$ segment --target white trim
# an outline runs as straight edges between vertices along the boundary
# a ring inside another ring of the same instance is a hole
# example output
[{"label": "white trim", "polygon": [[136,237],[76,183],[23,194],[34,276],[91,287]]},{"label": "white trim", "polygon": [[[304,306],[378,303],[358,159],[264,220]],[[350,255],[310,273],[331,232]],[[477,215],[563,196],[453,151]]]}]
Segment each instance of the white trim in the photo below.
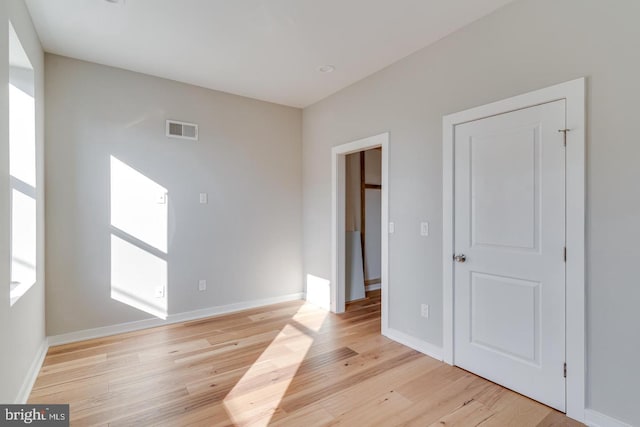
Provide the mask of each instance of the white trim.
[{"label": "white trim", "polygon": [[246,310],[289,301],[304,299],[304,293],[297,293],[288,295],[236,303],[169,315],[166,320],[155,318],[143,320],[78,331],[48,337],[48,342],[50,346],[60,345],[90,339],[97,338],[144,329],[176,323],[199,319]]},{"label": "white trim", "polygon": [[23,404],[27,403],[29,397],[38,375],[40,371],[48,350],[48,343],[46,337],[42,342],[35,357],[32,362],[26,375],[22,385],[16,397],[14,403],[19,404]]},{"label": "white trim", "polygon": [[387,327],[388,323],[388,260],[389,184],[389,132],[380,134],[337,146],[331,149],[332,164],[332,272],[330,288],[331,300],[331,311],[335,313],[342,313],[345,309],[345,192],[346,173],[345,156],[349,154],[373,148],[382,147],[382,153],[381,228],[381,250],[382,328],[383,332]]},{"label": "white trim", "polygon": [[585,409],[585,424],[591,427],[632,427],[631,425],[599,412],[591,409]]},{"label": "white trim", "polygon": [[442,360],[442,348],[411,336],[403,332],[390,328],[386,328],[382,334],[387,337],[399,343],[411,348],[435,359]]},{"label": "white trim", "polygon": [[389,299],[389,234],[388,230],[389,218],[389,175],[390,137],[388,132],[384,136],[382,144],[382,172],[381,183],[382,187],[381,194],[381,281],[381,326],[382,330],[388,329]]},{"label": "white trim", "polygon": [[381,288],[381,283],[377,283],[375,284],[366,285],[365,287],[365,291],[367,292],[371,291],[380,290]]},{"label": "white trim", "polygon": [[585,78],[575,80],[449,115],[443,117],[443,354],[445,363],[453,364],[453,253],[454,231],[453,226],[454,204],[453,200],[454,188],[454,157],[453,146],[455,125],[562,99],[566,100],[566,123],[568,128],[566,158],[567,214],[566,315],[566,355],[567,361],[566,404],[567,416],[583,422],[585,415],[585,203]]},{"label": "white trim", "polygon": [[586,193],[586,121],[586,103],[585,94],[586,80],[582,78],[565,84],[566,101],[567,127],[571,131],[567,132],[566,167],[566,236],[567,252],[566,275],[566,318],[567,396],[566,410],[569,417],[583,421],[585,416],[586,400],[586,326],[585,255],[585,234],[586,230],[585,217]]}]

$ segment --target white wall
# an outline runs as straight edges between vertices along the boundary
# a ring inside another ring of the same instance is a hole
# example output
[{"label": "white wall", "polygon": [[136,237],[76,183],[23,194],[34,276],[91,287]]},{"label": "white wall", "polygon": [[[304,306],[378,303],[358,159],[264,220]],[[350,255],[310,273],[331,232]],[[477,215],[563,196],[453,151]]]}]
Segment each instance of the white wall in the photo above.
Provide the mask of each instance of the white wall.
[{"label": "white wall", "polygon": [[[168,314],[302,292],[301,249],[301,110],[222,93],[119,69],[46,54],[47,210],[47,333],[52,335],[149,318],[148,314],[110,298],[110,156],[114,156],[168,190]],[[165,138],[165,122],[167,118],[199,123],[200,140],[196,142]],[[207,279],[208,291],[198,292],[198,279]],[[208,204],[199,204],[200,192],[208,192]]]},{"label": "white wall", "polygon": [[[638,274],[637,270],[640,206],[640,192],[636,191],[640,173],[637,163],[640,154],[637,133],[638,98],[640,94],[640,3],[636,0],[523,0],[514,3],[432,45],[304,110],[303,118],[304,240],[304,273],[330,279],[331,147],[378,133],[390,131],[390,220],[395,222],[395,234],[390,236],[389,327],[436,346],[442,346],[442,201],[442,119],[444,115],[583,76],[588,76],[587,253],[588,403],[591,408],[635,425],[640,425],[640,417],[635,400],[640,374],[636,361],[640,350],[637,327],[640,323]],[[431,221],[431,235],[427,238],[419,237],[419,221]],[[431,319],[421,318],[419,308],[422,301],[431,305]]]},{"label": "white wall", "polygon": [[[0,403],[13,403],[19,396],[21,390],[29,380],[30,367],[38,357],[45,339],[44,266],[44,201],[43,168],[44,76],[44,56],[40,43],[25,6],[22,0],[0,1],[0,83],[0,155],[0,286],[4,289],[0,293],[0,362]],[[10,267],[10,246],[9,174],[8,85],[9,80],[8,19],[11,21],[35,71],[36,141],[36,152],[38,169],[36,180],[37,226],[38,230],[36,283],[11,307],[9,299]]]}]

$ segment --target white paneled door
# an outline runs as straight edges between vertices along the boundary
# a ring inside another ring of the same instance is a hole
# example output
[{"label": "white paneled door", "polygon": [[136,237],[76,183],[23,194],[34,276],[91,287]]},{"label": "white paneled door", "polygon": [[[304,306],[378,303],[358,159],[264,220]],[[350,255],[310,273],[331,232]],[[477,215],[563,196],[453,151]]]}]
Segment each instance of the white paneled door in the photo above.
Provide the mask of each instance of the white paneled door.
[{"label": "white paneled door", "polygon": [[565,411],[565,251],[565,154],[563,130],[565,126],[565,100],[560,100],[455,126],[454,169],[455,190],[454,241],[455,250],[454,287],[454,364],[557,409]]}]

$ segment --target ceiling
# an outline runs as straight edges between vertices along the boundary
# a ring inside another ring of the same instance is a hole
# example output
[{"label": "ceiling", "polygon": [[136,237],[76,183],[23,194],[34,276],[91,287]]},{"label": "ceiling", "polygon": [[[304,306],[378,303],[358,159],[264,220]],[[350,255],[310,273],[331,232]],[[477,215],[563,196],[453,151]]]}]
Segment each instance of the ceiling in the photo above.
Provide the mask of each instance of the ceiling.
[{"label": "ceiling", "polygon": [[[112,0],[120,3],[112,3],[106,0],[26,0],[29,9],[45,51],[254,98],[297,107],[305,107],[375,72],[508,3],[513,0]],[[324,65],[333,65],[336,71],[322,74],[318,68]]]}]

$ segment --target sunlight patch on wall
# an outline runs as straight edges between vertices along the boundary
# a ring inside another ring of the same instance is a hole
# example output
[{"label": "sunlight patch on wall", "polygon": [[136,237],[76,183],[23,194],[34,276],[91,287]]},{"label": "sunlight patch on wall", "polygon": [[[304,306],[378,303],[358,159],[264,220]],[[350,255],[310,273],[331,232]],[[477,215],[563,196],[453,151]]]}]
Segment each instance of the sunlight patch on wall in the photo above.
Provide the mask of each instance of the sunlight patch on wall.
[{"label": "sunlight patch on wall", "polygon": [[306,288],[306,299],[308,302],[326,310],[330,310],[331,302],[331,296],[330,281],[307,273]]},{"label": "sunlight patch on wall", "polygon": [[168,236],[168,193],[166,189],[141,173],[115,157],[111,156],[111,294],[111,298],[157,317],[165,319],[167,315],[168,289],[168,267],[167,258]]},{"label": "sunlight patch on wall", "polygon": [[165,188],[115,157],[111,155],[111,225],[133,237],[165,253],[167,252],[168,193]]},{"label": "sunlight patch on wall", "polygon": [[167,262],[163,259],[146,251],[131,243],[112,234],[111,239],[111,297],[130,306],[158,317],[165,319],[167,314],[165,290],[167,286]]}]

